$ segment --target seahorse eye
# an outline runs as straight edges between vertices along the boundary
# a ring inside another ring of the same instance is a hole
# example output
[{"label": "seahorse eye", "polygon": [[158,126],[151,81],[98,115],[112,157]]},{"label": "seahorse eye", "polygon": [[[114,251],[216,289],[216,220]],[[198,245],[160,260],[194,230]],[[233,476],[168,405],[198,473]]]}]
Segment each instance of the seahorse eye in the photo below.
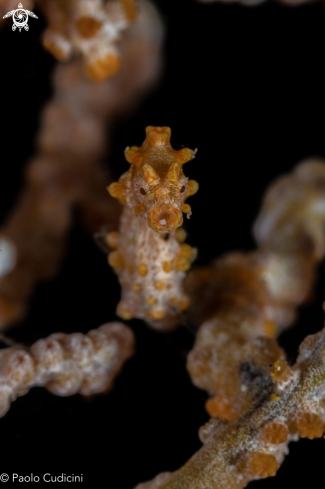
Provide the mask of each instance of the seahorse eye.
[{"label": "seahorse eye", "polygon": [[140,188],[140,192],[142,195],[146,195],[146,193],[144,189],[142,188]]},{"label": "seahorse eye", "polygon": [[185,186],[183,185],[180,190],[180,191],[182,194],[185,190]]}]

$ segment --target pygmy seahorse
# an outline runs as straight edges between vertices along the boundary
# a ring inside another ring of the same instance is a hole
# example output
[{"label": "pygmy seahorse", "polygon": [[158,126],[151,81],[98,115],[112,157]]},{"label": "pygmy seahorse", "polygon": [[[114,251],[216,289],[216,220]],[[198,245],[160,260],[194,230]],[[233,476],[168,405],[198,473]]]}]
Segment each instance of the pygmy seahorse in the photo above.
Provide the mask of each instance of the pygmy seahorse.
[{"label": "pygmy seahorse", "polygon": [[108,246],[117,249],[109,254],[109,262],[118,275],[122,288],[122,299],[118,306],[117,311],[122,318],[127,319],[134,317],[144,319],[158,329],[168,329],[175,325],[181,312],[188,308],[189,302],[182,289],[182,281],[196,254],[195,250],[188,245],[183,244],[185,232],[179,228],[183,222],[182,211],[190,218],[191,210],[189,205],[184,203],[186,198],[196,193],[198,189],[198,183],[184,176],[182,165],[194,158],[196,152],[186,148],[175,150],[170,145],[171,130],[167,127],[156,127],[148,126],[146,130],[146,139],[140,148],[134,146],[125,150],[125,157],[132,167],[116,182],[111,184],[108,189],[110,194],[118,199],[125,207],[121,218],[119,233],[110,233],[107,237]]}]

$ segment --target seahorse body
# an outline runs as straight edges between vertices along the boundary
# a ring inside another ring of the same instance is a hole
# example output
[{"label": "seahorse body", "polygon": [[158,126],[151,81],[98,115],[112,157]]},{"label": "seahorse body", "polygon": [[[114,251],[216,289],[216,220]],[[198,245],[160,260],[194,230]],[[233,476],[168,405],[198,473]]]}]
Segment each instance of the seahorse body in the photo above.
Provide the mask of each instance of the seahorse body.
[{"label": "seahorse body", "polygon": [[188,307],[189,301],[182,288],[182,282],[196,254],[195,250],[188,245],[182,244],[185,232],[177,229],[183,223],[182,212],[190,216],[191,212],[190,205],[183,203],[187,197],[194,194],[198,189],[198,184],[184,176],[182,165],[194,157],[195,152],[186,148],[178,151],[173,149],[170,144],[171,129],[167,127],[156,127],[148,126],[146,130],[146,138],[142,146],[127,148],[125,154],[127,161],[131,163],[129,171],[123,174],[118,182],[111,184],[108,189],[110,194],[126,206],[121,217],[119,233],[110,233],[107,237],[107,242],[111,248],[117,249],[109,254],[109,262],[118,275],[122,288],[122,299],[117,308],[118,313],[123,319],[142,318],[158,329],[168,329],[176,324],[180,313]]}]

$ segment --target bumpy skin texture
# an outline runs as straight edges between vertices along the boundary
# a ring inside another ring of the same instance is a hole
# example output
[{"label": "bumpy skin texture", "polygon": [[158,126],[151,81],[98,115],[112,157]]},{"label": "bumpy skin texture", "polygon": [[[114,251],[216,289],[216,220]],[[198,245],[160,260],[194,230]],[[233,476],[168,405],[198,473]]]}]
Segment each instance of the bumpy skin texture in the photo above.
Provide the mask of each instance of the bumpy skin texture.
[{"label": "bumpy skin texture", "polygon": [[207,401],[207,410],[211,416],[234,420],[245,413],[258,394],[258,390],[266,382],[265,369],[281,355],[275,339],[281,330],[292,323],[297,306],[307,299],[310,295],[317,263],[324,257],[325,245],[323,230],[325,222],[325,163],[317,160],[309,160],[297,166],[293,173],[277,180],[267,192],[261,212],[254,226],[254,231],[259,247],[254,253],[231,253],[217,260],[213,267],[194,270],[186,279],[185,288],[190,298],[189,317],[200,326],[193,350],[189,353],[187,367],[195,385],[208,391],[213,397]]},{"label": "bumpy skin texture", "polygon": [[135,20],[137,12],[134,0],[42,0],[37,3],[48,20],[49,26],[43,36],[43,44],[58,60],[69,60],[74,53],[81,54],[87,75],[93,80],[99,82],[117,73],[120,68],[120,57],[117,44],[123,31]]},{"label": "bumpy skin texture", "polygon": [[260,391],[258,398],[249,411],[239,420],[232,422],[212,420],[201,429],[200,436],[204,445],[179,471],[161,474],[151,482],[138,485],[136,489],[216,489],[242,489],[252,480],[274,476],[286,453],[288,444],[292,440],[296,440],[298,436],[312,438],[321,437],[325,429],[325,328],[319,333],[307,337],[300,346],[300,352],[296,364],[291,368],[284,362],[279,360],[266,372],[269,382]]},{"label": "bumpy skin texture", "polygon": [[0,254],[0,330],[20,320],[27,311],[28,300],[36,284],[42,281],[51,279],[56,273],[64,254],[66,237],[73,219],[73,210],[77,207],[88,230],[92,233],[104,234],[117,228],[122,208],[116,200],[107,195],[106,188],[111,179],[100,163],[110,143],[107,127],[111,121],[134,108],[148,89],[155,83],[160,72],[162,33],[162,25],[156,10],[148,1],[140,1],[138,17],[125,35],[120,47],[122,64],[120,73],[100,84],[96,84],[84,76],[80,61],[76,60],[58,66],[54,73],[54,97],[45,107],[41,115],[40,131],[37,137],[37,152],[27,166],[25,186],[15,207],[0,230],[0,242],[8,252]]},{"label": "bumpy skin texture", "polygon": [[188,149],[174,150],[170,145],[170,128],[150,127],[146,129],[147,137],[141,148],[133,147],[126,150],[125,155],[132,168],[121,177],[118,183],[110,184],[109,193],[125,205],[120,224],[119,233],[112,233],[107,236],[108,245],[117,249],[109,254],[109,262],[118,275],[122,288],[122,299],[116,311],[124,319],[135,317],[144,319],[157,329],[166,330],[175,326],[179,320],[179,316],[189,305],[188,300],[182,289],[182,282],[197,252],[188,245],[180,243],[184,233],[177,229],[182,223],[182,211],[190,215],[190,207],[183,201],[189,196],[195,193],[198,187],[197,183],[186,178],[182,170],[182,164],[194,157],[194,152]]},{"label": "bumpy skin texture", "polygon": [[72,395],[78,393],[87,396],[109,390],[113,386],[113,381],[125,361],[133,354],[134,346],[134,336],[130,329],[120,323],[108,323],[95,330],[90,331],[86,336],[80,333],[69,334],[57,333],[38,341],[27,351],[13,347],[0,350],[0,417],[8,411],[11,402],[19,396],[26,394],[31,387],[38,386],[44,386],[54,394],[62,396]]},{"label": "bumpy skin texture", "polygon": [[136,216],[130,208],[126,207],[122,215],[120,224],[117,250],[110,253],[109,262],[119,277],[122,287],[122,297],[117,309],[118,315],[127,321],[133,317],[144,319],[153,327],[160,330],[168,330],[176,326],[179,321],[181,313],[188,307],[189,303],[187,296],[183,292],[182,284],[185,274],[196,254],[196,250],[185,244],[181,245],[177,239],[176,233],[170,233],[169,237],[158,233],[149,228],[145,219]]},{"label": "bumpy skin texture", "polygon": [[121,203],[130,206],[137,216],[146,218],[149,227],[158,233],[175,231],[183,223],[182,212],[186,213],[189,218],[192,210],[189,205],[184,203],[186,198],[197,192],[198,184],[194,181],[188,181],[183,172],[182,165],[194,158],[195,152],[187,148],[175,151],[170,144],[171,129],[167,127],[157,127],[147,126],[146,131],[146,139],[140,148],[135,146],[126,149],[125,156],[131,167],[129,171],[122,175],[118,183],[112,184],[109,188],[109,194],[119,199]]}]

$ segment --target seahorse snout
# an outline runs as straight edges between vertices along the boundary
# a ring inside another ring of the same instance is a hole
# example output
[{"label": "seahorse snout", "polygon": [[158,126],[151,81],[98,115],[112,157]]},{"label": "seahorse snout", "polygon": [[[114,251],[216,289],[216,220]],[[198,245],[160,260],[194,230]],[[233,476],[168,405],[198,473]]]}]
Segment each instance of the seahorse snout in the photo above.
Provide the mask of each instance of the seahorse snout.
[{"label": "seahorse snout", "polygon": [[183,220],[182,213],[177,207],[173,205],[161,204],[153,207],[148,213],[148,224],[150,228],[159,233],[164,232],[172,232],[176,230],[182,224]]}]

